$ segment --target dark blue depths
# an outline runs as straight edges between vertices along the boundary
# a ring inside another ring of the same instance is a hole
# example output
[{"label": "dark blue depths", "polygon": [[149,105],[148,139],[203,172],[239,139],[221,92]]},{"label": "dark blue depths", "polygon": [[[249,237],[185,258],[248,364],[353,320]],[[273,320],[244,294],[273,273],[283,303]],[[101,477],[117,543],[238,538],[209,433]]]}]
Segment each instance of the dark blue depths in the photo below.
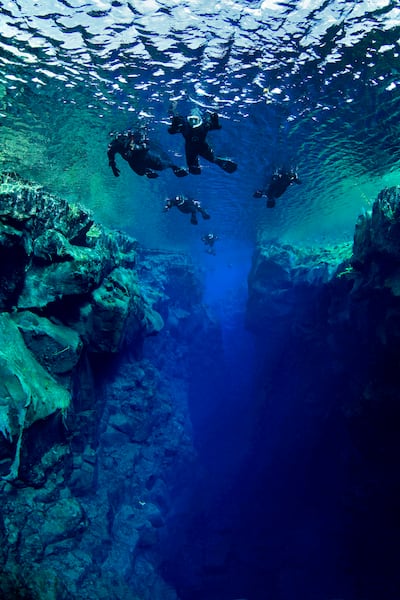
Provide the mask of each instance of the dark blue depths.
[{"label": "dark blue depths", "polygon": [[[219,331],[201,342],[201,334],[190,352],[190,404],[194,438],[199,456],[196,477],[168,523],[163,576],[176,587],[181,600],[231,600],[242,597],[251,600],[366,600],[380,598],[397,599],[400,581],[397,572],[399,521],[396,506],[399,484],[395,466],[399,448],[397,391],[398,345],[394,337],[383,346],[376,339],[375,323],[383,322],[390,303],[385,292],[374,298],[353,298],[348,307],[349,283],[337,278],[332,285],[295,285],[282,303],[292,308],[282,317],[276,315],[276,306],[270,305],[272,321],[259,319],[251,295],[246,308],[244,295],[220,312]],[[349,313],[345,320],[339,314],[346,304]]]}]

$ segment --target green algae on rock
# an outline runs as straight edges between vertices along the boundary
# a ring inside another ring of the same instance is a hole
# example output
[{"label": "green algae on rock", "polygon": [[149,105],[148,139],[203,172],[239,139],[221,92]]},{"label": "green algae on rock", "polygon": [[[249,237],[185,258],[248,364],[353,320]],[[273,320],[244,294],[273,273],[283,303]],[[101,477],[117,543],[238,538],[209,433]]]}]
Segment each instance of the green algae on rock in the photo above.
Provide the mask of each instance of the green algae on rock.
[{"label": "green algae on rock", "polygon": [[19,456],[23,430],[33,424],[36,420],[43,419],[59,409],[66,410],[70,403],[70,395],[38,362],[26,346],[16,324],[11,319],[7,313],[2,313],[0,317],[0,433],[11,441],[14,436],[18,437],[15,457],[8,478],[15,479],[18,473],[19,463]]}]

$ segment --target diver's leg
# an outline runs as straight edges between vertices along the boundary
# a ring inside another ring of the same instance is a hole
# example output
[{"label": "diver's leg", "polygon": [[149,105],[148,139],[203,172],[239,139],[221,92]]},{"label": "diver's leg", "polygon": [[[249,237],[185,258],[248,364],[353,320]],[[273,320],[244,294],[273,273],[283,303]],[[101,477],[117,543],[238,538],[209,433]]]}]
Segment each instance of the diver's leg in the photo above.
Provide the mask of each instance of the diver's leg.
[{"label": "diver's leg", "polygon": [[186,160],[190,173],[197,175],[201,173],[201,168],[199,162],[197,149],[190,144],[186,144],[185,149]]},{"label": "diver's leg", "polygon": [[211,218],[209,214],[202,208],[200,208],[198,209],[202,216],[204,220],[207,220]]},{"label": "diver's leg", "polygon": [[145,173],[148,178],[156,178],[160,175],[155,171],[161,171],[167,167],[161,157],[154,153],[150,151],[148,151],[145,156],[144,162],[145,168]]},{"label": "diver's leg", "polygon": [[144,165],[141,162],[130,160],[128,163],[130,167],[137,175],[141,176],[145,175],[146,171],[146,169]]},{"label": "diver's leg", "polygon": [[206,142],[205,142],[203,143],[202,143],[200,148],[199,151],[199,155],[206,159],[208,161],[212,163],[215,162],[216,158],[213,150],[210,145]]},{"label": "diver's leg", "polygon": [[210,162],[214,162],[221,168],[225,171],[229,173],[233,173],[237,168],[237,163],[228,158],[216,157],[214,151],[206,141],[202,146],[200,153],[199,151],[200,156],[201,156]]},{"label": "diver's leg", "polygon": [[176,165],[166,156],[161,156],[153,152],[149,151],[146,156],[146,173],[147,177],[153,178],[158,177],[157,171],[161,171],[170,168],[174,173],[178,177],[185,177],[189,173],[183,168]]}]

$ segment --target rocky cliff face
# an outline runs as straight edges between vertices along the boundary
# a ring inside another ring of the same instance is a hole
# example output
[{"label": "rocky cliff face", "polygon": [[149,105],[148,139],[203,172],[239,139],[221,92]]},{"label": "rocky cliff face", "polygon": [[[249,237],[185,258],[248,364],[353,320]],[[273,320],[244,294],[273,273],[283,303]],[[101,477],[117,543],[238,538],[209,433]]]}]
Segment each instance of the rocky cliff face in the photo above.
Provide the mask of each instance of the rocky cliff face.
[{"label": "rocky cliff face", "polygon": [[[315,311],[319,304],[322,289],[334,278],[339,264],[351,255],[351,244],[345,244],[327,249],[295,247],[288,244],[272,244],[256,248],[248,280],[249,292],[246,318],[248,327],[256,333],[265,329],[270,333],[275,330],[280,331],[283,324],[291,319],[293,332],[297,325],[304,326],[304,321],[318,316]],[[313,312],[308,309],[313,306]]]},{"label": "rocky cliff face", "polygon": [[1,287],[0,298],[1,318],[0,327],[2,342],[1,355],[2,396],[0,407],[0,431],[11,443],[18,436],[16,456],[9,475],[12,480],[18,475],[19,448],[23,429],[59,410],[66,412],[70,404],[73,383],[84,355],[96,353],[116,353],[127,343],[139,343],[144,336],[162,328],[162,317],[153,311],[141,293],[135,272],[135,242],[127,237],[109,231],[95,224],[89,213],[52,196],[34,186],[8,175],[3,175],[0,180],[0,217]]},{"label": "rocky cliff face", "polygon": [[[399,419],[400,279],[399,229],[400,225],[400,187],[381,191],[370,214],[360,217],[356,225],[353,245],[319,250],[277,244],[259,247],[255,253],[249,280],[247,324],[257,337],[263,399],[259,414],[260,436],[254,443],[260,456],[265,456],[263,471],[265,489],[274,489],[276,474],[272,465],[280,463],[280,484],[286,495],[279,511],[288,510],[292,535],[302,540],[301,552],[308,553],[308,561],[319,564],[317,576],[310,577],[307,593],[326,594],[327,582],[337,580],[331,595],[367,599],[395,597],[400,585],[395,556],[399,557],[395,542],[400,532],[396,506],[400,487],[396,458],[400,453]],[[281,590],[282,597],[294,597],[301,592],[303,582],[291,588],[288,582],[297,578],[288,566],[286,581]],[[315,534],[330,542],[318,546],[310,541]],[[267,518],[260,515],[259,529],[272,527]],[[308,521],[308,536],[302,536],[300,532]],[[322,548],[327,560],[320,560],[318,547]],[[312,508],[312,519],[307,506]]]},{"label": "rocky cliff face", "polygon": [[[0,457],[2,513],[0,519],[0,597],[50,600],[63,598],[175,600],[177,594],[160,577],[158,541],[165,524],[178,474],[187,468],[193,455],[185,394],[178,403],[157,368],[143,354],[144,339],[159,332],[172,314],[162,285],[158,291],[137,274],[145,272],[143,252],[139,261],[136,241],[100,226],[82,207],[74,206],[13,175],[4,173],[0,178]],[[198,285],[194,273],[175,260],[169,276],[186,276],[194,291]],[[177,304],[174,319],[184,321],[185,310]]]}]

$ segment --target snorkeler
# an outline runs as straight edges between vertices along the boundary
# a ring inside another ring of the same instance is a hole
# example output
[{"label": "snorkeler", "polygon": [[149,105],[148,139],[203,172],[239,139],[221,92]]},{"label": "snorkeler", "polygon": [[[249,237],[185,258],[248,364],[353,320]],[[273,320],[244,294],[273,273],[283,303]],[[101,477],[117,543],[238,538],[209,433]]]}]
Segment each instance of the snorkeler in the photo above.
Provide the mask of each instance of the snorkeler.
[{"label": "snorkeler", "polygon": [[219,239],[216,235],[212,233],[209,233],[204,236],[201,239],[204,243],[206,246],[206,252],[214,255],[216,254],[216,252],[214,248],[214,243]]},{"label": "snorkeler", "polygon": [[202,208],[200,202],[196,200],[186,197],[182,195],[178,195],[173,198],[167,199],[165,204],[164,211],[168,211],[174,206],[178,208],[178,210],[185,214],[191,214],[190,222],[194,225],[198,223],[196,212],[199,212],[205,220],[210,219],[210,215]]},{"label": "snorkeler", "polygon": [[118,152],[126,162],[127,161],[133,171],[140,176],[146,176],[151,179],[157,178],[159,176],[157,172],[170,168],[177,177],[187,176],[188,172],[184,168],[174,165],[167,156],[162,156],[150,150],[150,143],[146,132],[144,128],[140,128],[133,131],[129,130],[121,133],[117,133],[115,139],[109,144],[107,152],[110,167],[117,178],[120,174],[120,171],[116,165],[115,156]]},{"label": "snorkeler", "polygon": [[187,117],[173,113],[171,126],[167,129],[170,134],[181,133],[185,140],[185,150],[186,160],[190,173],[195,174],[201,174],[201,169],[198,156],[205,158],[208,161],[216,164],[225,171],[232,174],[237,168],[237,164],[230,159],[215,156],[214,152],[206,140],[206,137],[209,131],[221,129],[217,112],[206,112],[203,117],[196,107]]},{"label": "snorkeler", "polygon": [[267,189],[262,189],[254,191],[253,197],[257,198],[266,197],[267,199],[266,205],[269,209],[275,207],[276,199],[280,197],[292,183],[302,184],[295,171],[282,169],[278,169],[273,174],[269,182]]}]

